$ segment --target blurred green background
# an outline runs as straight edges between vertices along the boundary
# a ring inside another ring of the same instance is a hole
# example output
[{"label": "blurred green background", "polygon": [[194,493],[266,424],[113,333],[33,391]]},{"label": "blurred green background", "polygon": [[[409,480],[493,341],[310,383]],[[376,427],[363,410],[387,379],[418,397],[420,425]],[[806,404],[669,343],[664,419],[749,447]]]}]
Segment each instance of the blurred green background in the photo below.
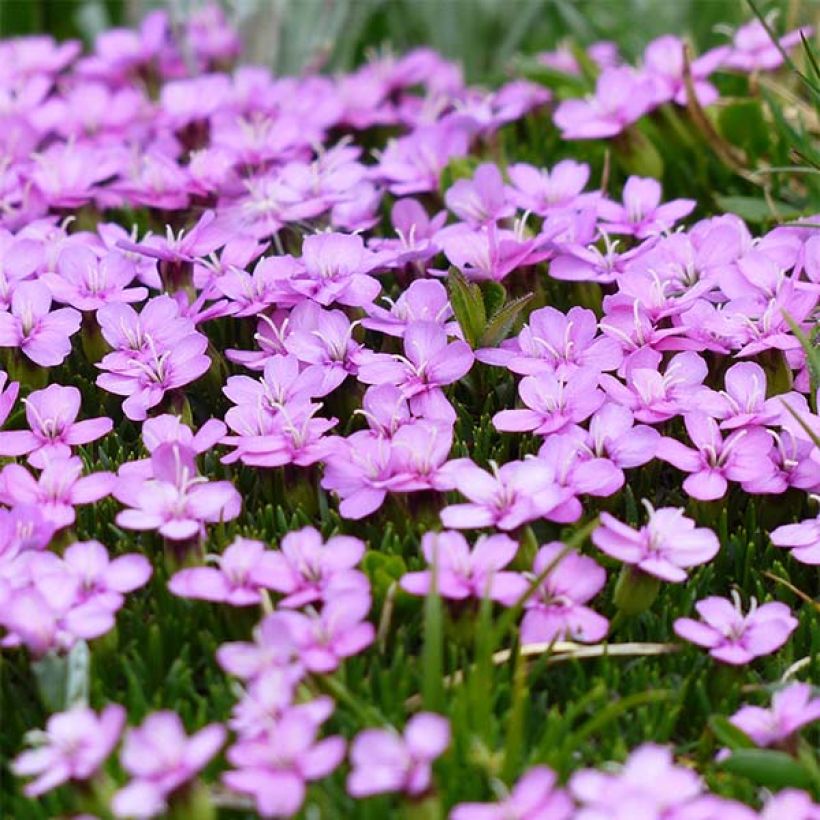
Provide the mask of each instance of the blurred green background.
[{"label": "blurred green background", "polygon": [[[226,13],[243,30],[248,61],[270,64],[279,73],[297,72],[305,65],[322,65],[330,70],[351,68],[375,48],[402,51],[417,44],[428,44],[447,56],[461,61],[470,80],[489,79],[502,73],[514,54],[530,54],[553,47],[566,37],[585,44],[600,39],[616,39],[624,54],[634,58],[651,38],[664,33],[688,33],[700,49],[726,40],[726,29],[752,17],[746,0],[221,0]],[[0,35],[49,32],[58,37],[79,37],[90,41],[98,31],[113,25],[132,25],[153,8],[166,7],[175,19],[182,19],[202,2],[198,0],[0,0]],[[774,27],[781,30],[799,23],[815,23],[820,15],[820,0],[759,0],[761,10],[779,15]]]}]

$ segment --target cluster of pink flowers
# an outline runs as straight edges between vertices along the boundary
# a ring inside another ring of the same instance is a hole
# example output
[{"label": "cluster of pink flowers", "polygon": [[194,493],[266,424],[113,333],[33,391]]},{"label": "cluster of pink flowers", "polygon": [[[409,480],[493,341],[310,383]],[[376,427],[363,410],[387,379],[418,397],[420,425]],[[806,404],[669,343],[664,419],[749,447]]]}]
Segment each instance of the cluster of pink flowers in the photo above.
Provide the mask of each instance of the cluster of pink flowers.
[{"label": "cluster of pink flowers", "polygon": [[[428,531],[396,586],[410,595],[519,607],[522,645],[606,640],[611,622],[589,604],[607,585],[607,570],[594,558],[550,540],[523,557],[521,530],[534,522],[569,525],[625,487],[628,471],[651,464],[695,502],[720,501],[730,493],[815,498],[820,491],[820,420],[801,332],[810,333],[820,298],[820,244],[812,223],[784,225],[755,238],[741,218],[728,214],[686,223],[698,204],[686,198],[665,201],[658,180],[630,175],[619,194],[589,189],[590,166],[568,159],[548,167],[482,162],[441,190],[450,161],[480,153],[503,125],[547,109],[566,139],[612,138],[660,104],[687,104],[683,42],[672,35],[649,44],[640,69],[622,65],[616,50],[599,43],[589,55],[602,69],[592,98],[553,103],[546,88],[518,79],[492,92],[466,86],[458,67],[427,49],[376,59],[346,76],[275,77],[264,67],[231,68],[240,44],[217,8],[205,8],[176,33],[164,11],[151,14],[138,30],[107,31],[84,56],[78,44],[29,37],[0,44],[0,349],[0,457],[0,644],[4,648],[26,647],[33,658],[57,657],[110,631],[127,595],[149,583],[153,563],[133,545],[166,545],[177,564],[167,586],[177,597],[262,611],[250,640],[224,643],[216,657],[238,692],[232,716],[188,736],[175,712],[156,711],[125,733],[118,759],[129,780],[111,797],[110,810],[118,817],[160,816],[225,746],[224,790],[249,800],[265,818],[298,813],[309,785],[349,760],[346,790],[353,798],[396,792],[416,801],[436,792],[434,763],[451,748],[451,725],[445,716],[424,711],[408,719],[402,733],[389,726],[363,728],[351,741],[324,731],[336,704],[320,691],[325,679],[376,641],[371,584],[361,567],[367,547],[360,538],[305,528],[285,534],[277,548],[241,534],[243,497],[233,479],[275,473],[288,491],[303,480],[338,509],[337,521],[376,517],[385,503],[429,505],[442,526]],[[698,774],[676,763],[667,748],[643,745],[616,771],[577,770],[564,788],[547,766],[533,766],[494,804],[462,803],[452,818],[754,817],[752,809],[708,794]],[[604,511],[591,540],[604,557],[623,563],[623,578],[680,584],[722,548],[717,535],[678,507],[647,504],[647,521],[639,530]],[[51,716],[38,745],[13,763],[32,798],[66,782],[95,778],[120,741],[127,715],[114,704],[97,713],[83,704]],[[770,600],[743,613],[737,600],[709,596],[694,604],[701,619],[677,618],[673,632],[725,664],[744,664],[782,648],[799,623],[786,604]],[[691,78],[701,106],[716,100],[713,72],[775,69],[783,58],[753,22],[728,45],[691,61]],[[746,706],[731,719],[760,746],[783,746],[819,713],[806,687],[776,694],[771,711]],[[505,447],[533,438],[537,445],[502,463],[470,450],[463,409],[501,371],[509,376],[504,408],[486,417]],[[600,305],[562,310],[539,301],[495,338],[488,295],[519,293],[548,278],[598,295]],[[76,508],[110,498],[129,550],[78,540]],[[820,564],[820,517],[773,527],[770,542],[804,564]],[[138,426],[144,457],[89,471],[103,437],[131,422]],[[95,370],[100,400],[85,414],[79,387],[48,382],[54,367],[63,383],[74,356]],[[767,800],[762,818],[818,816],[803,792],[784,792]],[[476,339],[446,279],[482,301]],[[204,552],[227,522],[240,522],[218,554]],[[377,154],[364,152],[376,126],[394,134]],[[114,221],[133,209],[145,213],[150,230]],[[544,62],[575,72],[567,55],[553,54]],[[390,203],[387,236],[375,231]]]},{"label": "cluster of pink flowers", "polygon": [[[600,71],[593,94],[588,99],[574,99],[563,102],[555,112],[555,122],[566,139],[588,139],[612,137],[619,134],[647,114],[665,104],[688,105],[690,94],[686,79],[688,58],[692,91],[699,106],[708,106],[718,100],[719,92],[710,81],[710,76],[719,71],[751,73],[776,69],[784,63],[783,52],[800,44],[801,35],[810,36],[812,29],[804,28],[790,32],[774,42],[760,20],[753,20],[737,29],[731,43],[710,50],[699,57],[686,56],[684,40],[674,35],[663,35],[646,45],[639,66],[630,66],[621,58],[615,43],[601,42],[589,49],[589,57]],[[571,52],[560,50],[539,55],[543,64],[568,74],[581,74],[581,69]]]}]

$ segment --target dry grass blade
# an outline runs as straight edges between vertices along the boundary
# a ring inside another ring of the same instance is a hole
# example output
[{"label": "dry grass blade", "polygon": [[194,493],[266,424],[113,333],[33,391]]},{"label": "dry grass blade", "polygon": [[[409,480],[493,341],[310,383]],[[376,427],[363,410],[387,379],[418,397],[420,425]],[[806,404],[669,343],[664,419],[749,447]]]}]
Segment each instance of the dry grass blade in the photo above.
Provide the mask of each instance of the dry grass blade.
[{"label": "dry grass blade", "polygon": [[[680,644],[640,642],[628,642],[616,644],[605,643],[585,645],[573,642],[555,641],[557,642],[533,644],[521,647],[518,651],[522,657],[534,657],[550,654],[545,663],[554,664],[569,661],[605,657],[634,657],[657,656],[677,652],[681,649]],[[501,650],[492,655],[493,664],[499,666],[508,662],[513,656],[513,650]],[[444,686],[448,688],[460,684],[464,678],[464,670],[459,670],[444,678]],[[408,709],[418,709],[422,704],[422,698],[417,693],[406,700],[405,704]]]}]

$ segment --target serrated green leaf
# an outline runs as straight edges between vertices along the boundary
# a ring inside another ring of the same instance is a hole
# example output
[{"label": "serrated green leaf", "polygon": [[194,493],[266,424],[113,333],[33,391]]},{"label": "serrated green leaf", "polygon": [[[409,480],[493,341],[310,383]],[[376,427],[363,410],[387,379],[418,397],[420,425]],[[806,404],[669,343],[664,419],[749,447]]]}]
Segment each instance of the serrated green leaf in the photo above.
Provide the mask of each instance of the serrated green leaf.
[{"label": "serrated green leaf", "polygon": [[461,272],[453,267],[448,278],[448,289],[451,305],[465,339],[472,347],[476,348],[487,323],[487,319],[483,296],[480,287],[474,283],[469,283]]},{"label": "serrated green leaf", "polygon": [[490,317],[494,316],[497,312],[505,303],[507,298],[507,294],[506,290],[502,284],[493,280],[489,280],[481,283],[481,287],[486,316]]},{"label": "serrated green leaf", "polygon": [[772,789],[779,789],[787,787],[806,788],[811,785],[812,779],[808,771],[787,753],[775,750],[754,748],[743,748],[734,750],[731,756],[721,763],[721,767],[728,772],[745,777],[757,784]]},{"label": "serrated green leaf", "polygon": [[511,300],[505,304],[495,313],[487,324],[486,329],[481,333],[478,347],[495,347],[508,335],[520,313],[532,298],[532,293],[527,295]]}]

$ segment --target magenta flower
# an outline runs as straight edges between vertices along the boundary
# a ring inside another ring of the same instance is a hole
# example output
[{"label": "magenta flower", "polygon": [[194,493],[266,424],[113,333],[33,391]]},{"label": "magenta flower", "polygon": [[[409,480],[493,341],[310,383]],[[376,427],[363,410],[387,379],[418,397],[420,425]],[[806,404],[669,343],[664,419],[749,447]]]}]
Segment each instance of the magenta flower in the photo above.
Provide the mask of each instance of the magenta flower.
[{"label": "magenta flower", "polygon": [[423,535],[421,549],[432,570],[406,573],[401,580],[401,587],[410,594],[425,596],[431,591],[434,573],[438,592],[441,597],[456,600],[489,598],[510,607],[527,590],[527,583],[519,573],[502,570],[514,558],[519,545],[506,535],[481,536],[471,551],[465,537],[460,532],[446,531],[439,533],[430,532]]},{"label": "magenta flower", "polygon": [[266,548],[264,544],[258,541],[237,537],[221,555],[208,556],[216,566],[186,568],[176,573],[169,581],[168,588],[176,595],[187,598],[226,603],[233,606],[248,606],[258,604],[262,601],[261,590],[269,586],[275,567],[273,560],[274,553]]},{"label": "magenta flower", "polygon": [[359,588],[341,591],[324,602],[321,613],[309,615],[293,611],[281,612],[281,619],[288,629],[301,662],[308,671],[323,674],[334,671],[344,659],[359,653],[369,646],[375,638],[375,628],[365,619],[371,607],[370,591]]},{"label": "magenta flower", "polygon": [[771,541],[775,546],[788,548],[792,550],[791,554],[796,560],[809,565],[820,565],[820,517],[793,524],[783,525],[770,532]]},{"label": "magenta flower", "polygon": [[512,216],[515,212],[515,207],[508,202],[502,176],[497,166],[491,163],[484,163],[476,168],[472,179],[459,179],[446,191],[445,200],[446,206],[465,222],[478,225],[496,221]]},{"label": "magenta flower", "polygon": [[48,287],[54,299],[82,311],[93,311],[110,302],[136,302],[144,300],[149,293],[145,287],[129,287],[136,276],[136,267],[122,252],[110,251],[101,258],[85,245],[70,245],[61,252],[58,261],[57,273],[46,273],[41,279]]},{"label": "magenta flower", "polygon": [[543,517],[567,499],[570,494],[556,484],[553,469],[536,459],[509,462],[498,468],[494,463],[492,474],[484,471],[467,458],[451,462],[448,469],[456,488],[471,501],[446,507],[441,512],[441,520],[445,527],[456,529],[470,529],[494,526],[504,530],[512,530],[524,523]]},{"label": "magenta flower", "polygon": [[126,529],[141,530],[158,530],[161,535],[171,540],[188,540],[203,532],[204,524],[230,520],[238,516],[241,506],[241,497],[230,481],[210,482],[197,474],[193,450],[177,442],[158,445],[151,457],[152,477],[147,479],[141,476],[123,476],[113,486],[113,496],[129,508],[118,513],[116,519],[118,525]]},{"label": "magenta flower", "polygon": [[741,362],[731,366],[726,372],[724,378],[725,390],[718,392],[705,389],[698,392],[697,404],[706,414],[719,420],[721,429],[732,430],[744,427],[768,425],[776,423],[783,412],[781,397],[766,398],[767,381],[765,371],[755,362]]},{"label": "magenta flower", "polygon": [[360,539],[343,535],[334,536],[324,542],[319,531],[312,527],[305,527],[298,531],[289,533],[282,538],[280,550],[270,552],[265,569],[266,586],[285,596],[279,603],[279,607],[296,608],[320,601],[326,601],[342,591],[369,591],[369,584],[365,575],[354,568],[364,555],[365,545]]},{"label": "magenta flower", "polygon": [[674,624],[675,633],[681,638],[706,648],[715,660],[734,665],[743,665],[758,657],[771,654],[784,645],[790,635],[798,627],[798,620],[792,616],[788,606],[779,602],[771,602],[758,606],[753,598],[748,614],[743,615],[738,594],[733,592],[733,602],[721,597],[708,597],[696,603],[695,607],[702,620],[698,621],[688,618],[678,618]]},{"label": "magenta flower", "polygon": [[305,674],[305,670],[300,661],[287,618],[289,613],[277,611],[265,616],[253,630],[253,642],[232,642],[221,645],[216,652],[217,661],[226,672],[245,681],[258,681],[270,674],[282,674],[295,686]]},{"label": "magenta flower", "polygon": [[772,446],[772,440],[765,430],[758,428],[745,428],[732,432],[725,440],[721,435],[716,421],[699,411],[693,411],[684,415],[684,424],[691,440],[697,449],[688,447],[678,440],[662,436],[657,449],[657,457],[690,474],[683,483],[683,489],[692,497],[702,500],[712,500],[722,498],[727,490],[728,480],[742,482],[759,478],[774,471],[774,466],[769,456]]},{"label": "magenta flower", "polygon": [[70,458],[72,447],[89,443],[98,439],[110,432],[113,426],[113,421],[105,416],[76,422],[80,408],[81,398],[80,392],[76,387],[53,384],[42,390],[33,391],[24,401],[29,430],[11,431],[0,431],[0,454],[7,456],[28,455],[28,462],[42,470],[51,460]]},{"label": "magenta flower", "polygon": [[375,237],[369,240],[369,247],[381,253],[386,267],[398,267],[412,263],[421,263],[435,256],[439,249],[434,237],[446,221],[447,215],[444,210],[430,218],[422,205],[415,199],[405,198],[396,200],[391,210],[391,222],[399,239]]},{"label": "magenta flower", "polygon": [[441,388],[459,380],[471,369],[474,359],[472,351],[465,341],[447,342],[446,330],[439,324],[427,321],[419,321],[409,324],[403,337],[405,355],[374,354],[364,355],[360,359],[358,379],[367,384],[392,384],[398,386],[410,400],[411,409],[415,414],[438,418],[454,418],[454,413]]},{"label": "magenta flower", "polygon": [[[658,104],[671,101],[683,106],[687,105],[687,95],[684,78],[684,43],[679,37],[672,35],[665,35],[657,38],[648,44],[644,52],[644,64],[655,86],[655,100]],[[711,105],[720,97],[717,89],[708,81],[708,77],[721,66],[731,50],[725,46],[714,49],[691,61],[690,69],[696,98],[701,106]]]},{"label": "magenta flower", "polygon": [[111,559],[106,548],[97,541],[74,542],[67,547],[61,558],[50,552],[43,553],[31,567],[32,580],[37,588],[48,598],[59,595],[58,587],[73,586],[77,588],[76,603],[81,604],[89,602],[114,612],[122,607],[125,594],[145,585],[153,572],[150,562],[140,554],[130,553]]},{"label": "magenta flower", "polygon": [[632,468],[645,464],[654,458],[660,437],[658,431],[645,425],[635,425],[632,413],[626,408],[618,404],[607,402],[590,418],[589,430],[585,443],[594,458],[607,458],[619,468]]},{"label": "magenta flower", "polygon": [[799,789],[789,788],[771,796],[767,799],[758,820],[779,820],[786,817],[796,820],[816,820],[820,815],[820,805],[814,801],[809,793]]},{"label": "magenta flower", "polygon": [[81,314],[72,308],[61,308],[51,312],[52,297],[46,285],[39,281],[24,281],[17,286],[12,297],[10,312],[0,312],[0,347],[18,348],[34,363],[44,367],[60,365],[71,351],[70,337],[80,329]]},{"label": "magenta flower", "polygon": [[754,706],[744,706],[729,719],[731,723],[738,727],[760,747],[787,746],[792,737],[802,728],[820,719],[820,697],[813,697],[811,685],[804,683],[794,683],[774,693],[770,709]]},{"label": "magenta flower", "polygon": [[7,386],[8,376],[4,371],[0,370],[0,425],[6,422],[13,408],[19,393],[19,382],[10,382]]},{"label": "magenta flower", "polygon": [[556,774],[546,766],[534,766],[527,771],[510,790],[509,794],[497,803],[462,803],[457,805],[450,814],[450,820],[528,820],[568,820],[573,816],[574,806],[567,792],[557,786]]},{"label": "magenta flower", "polygon": [[234,769],[225,773],[222,779],[226,786],[235,792],[252,796],[259,814],[264,817],[290,817],[297,813],[304,802],[307,782],[321,779],[335,770],[345,756],[345,742],[339,735],[317,740],[320,721],[298,707],[292,707],[280,719],[263,737],[240,740],[228,749],[227,756]]},{"label": "magenta flower", "polygon": [[67,711],[51,715],[34,748],[20,754],[12,763],[12,771],[19,777],[36,777],[23,789],[28,797],[34,798],[68,781],[84,781],[92,777],[106,760],[118,741],[125,723],[126,713],[122,706],[110,704],[98,715],[87,707],[77,706]]},{"label": "magenta flower", "polygon": [[403,336],[411,323],[423,321],[444,325],[450,335],[456,335],[452,323],[444,324],[453,316],[446,289],[442,283],[436,280],[416,279],[401,294],[395,302],[383,296],[390,306],[389,310],[374,305],[370,307],[368,317],[362,320],[362,325],[366,328],[379,331],[391,336]]},{"label": "magenta flower", "polygon": [[507,171],[512,185],[510,196],[519,208],[543,216],[562,209],[576,206],[593,199],[598,194],[581,195],[589,179],[590,169],[588,165],[570,160],[563,160],[555,165],[552,170],[540,169],[525,163],[517,163],[510,166]]},{"label": "magenta flower", "polygon": [[331,233],[307,236],[303,244],[301,261],[302,273],[287,280],[294,293],[307,297],[326,307],[335,302],[348,306],[361,307],[371,304],[381,289],[380,283],[368,274],[381,263],[379,256],[367,250],[360,236]]},{"label": "magenta flower", "polygon": [[151,713],[139,727],[130,729],[126,735],[120,757],[123,767],[132,777],[131,781],[112,797],[111,807],[116,817],[129,817],[146,818],[156,816],[166,810],[168,796],[195,776],[214,756],[225,742],[226,732],[221,724],[210,724],[189,737],[186,733],[178,714],[168,711]]},{"label": "magenta flower", "polygon": [[82,476],[83,464],[79,457],[69,457],[49,461],[36,480],[23,466],[8,463],[0,475],[3,496],[14,504],[38,505],[44,517],[58,529],[72,525],[76,517],[74,507],[93,503],[110,494],[117,480],[112,473],[103,471]]},{"label": "magenta flower", "polygon": [[123,361],[110,353],[96,366],[106,371],[97,377],[96,383],[105,390],[124,397],[123,410],[127,417],[136,421],[144,421],[149,410],[159,404],[167,392],[184,386],[200,378],[210,368],[211,360],[205,353],[209,340],[203,335],[195,332],[188,335],[171,348],[160,352],[156,347],[146,356]]},{"label": "magenta flower", "polygon": [[637,567],[643,572],[669,582],[681,582],[687,578],[686,569],[709,562],[717,553],[721,545],[716,535],[708,528],[696,528],[693,520],[684,516],[684,510],[669,507],[656,510],[644,499],[648,515],[648,523],[638,531],[622,523],[606,512],[601,514],[601,524],[592,534],[593,543],[606,554],[623,562]]},{"label": "magenta flower", "polygon": [[653,104],[653,84],[650,78],[627,67],[611,67],[603,70],[597,80],[595,94],[589,99],[573,99],[562,102],[555,111],[554,121],[562,133],[563,139],[591,139],[612,137],[620,133],[646,113]]},{"label": "magenta flower", "polygon": [[754,19],[737,29],[732,44],[732,49],[723,62],[724,67],[744,72],[766,71],[775,69],[782,65],[784,61],[781,49],[788,51],[801,43],[801,31],[807,38],[811,37],[812,28],[804,28],[790,32],[779,39],[780,47],[773,41],[759,19]]},{"label": "magenta flower", "polygon": [[523,221],[516,223],[515,231],[498,227],[492,222],[486,226],[475,228],[463,223],[448,226],[440,231],[437,238],[448,261],[462,272],[470,281],[501,281],[516,269],[543,260],[549,253],[539,248],[539,240],[525,237]]},{"label": "magenta flower", "polygon": [[439,715],[423,712],[411,717],[402,736],[391,729],[366,729],[358,734],[351,745],[350,754],[352,769],[347,781],[347,792],[357,798],[389,792],[402,791],[412,796],[421,795],[430,788],[432,780],[432,762],[444,752],[450,743],[450,729],[448,721]]},{"label": "magenta flower", "polygon": [[623,358],[622,348],[617,340],[606,336],[597,336],[598,323],[593,311],[578,307],[572,307],[566,315],[551,306],[533,311],[513,344],[508,343],[499,349],[477,350],[477,358],[485,363],[506,365],[512,372],[524,375],[536,375],[543,372],[553,372],[560,378],[565,379],[578,369],[604,371],[613,370],[620,366]]},{"label": "magenta flower", "polygon": [[378,510],[393,486],[395,475],[393,450],[391,442],[369,430],[363,430],[354,433],[345,439],[337,439],[327,455],[322,483],[323,488],[334,491],[340,497],[339,512],[345,518],[360,519]]},{"label": "magenta flower", "polygon": [[626,820],[631,817],[655,818],[685,816],[685,806],[695,800],[704,789],[699,777],[691,768],[675,765],[670,749],[653,744],[647,743],[634,750],[618,771],[610,772],[582,769],[571,776],[568,789],[582,807],[576,816],[585,820],[594,818]]},{"label": "magenta flower", "polygon": [[599,379],[601,387],[615,403],[631,410],[637,420],[649,424],[655,424],[669,419],[688,410],[702,389],[702,383],[708,374],[708,367],[702,357],[690,350],[673,355],[662,374],[656,369],[662,357],[654,351],[643,351],[626,362],[626,385],[610,374],[602,374]]},{"label": "magenta flower", "polygon": [[438,188],[440,174],[452,157],[466,155],[469,143],[468,130],[443,123],[421,126],[408,135],[389,141],[380,157],[376,172],[377,177],[387,183],[391,193],[401,196],[434,191]]},{"label": "magenta flower", "polygon": [[80,640],[91,640],[104,634],[114,627],[115,621],[111,608],[95,600],[82,601],[79,579],[72,577],[66,582],[49,585],[42,593],[34,583],[12,590],[4,600],[0,613],[0,624],[9,632],[2,640],[3,647],[25,645],[34,656],[40,657],[49,652],[60,652],[69,650]]},{"label": "magenta flower", "polygon": [[598,202],[598,213],[603,222],[600,229],[610,233],[632,235],[642,239],[671,229],[675,223],[689,214],[696,206],[695,200],[679,199],[661,204],[662,193],[660,184],[656,179],[631,176],[623,187],[623,205],[603,199]]},{"label": "magenta flower", "polygon": [[600,372],[590,369],[581,369],[567,375],[563,380],[548,371],[532,376],[526,376],[519,385],[519,394],[527,409],[500,410],[492,419],[497,430],[509,432],[532,431],[536,434],[545,436],[563,431],[571,425],[581,423],[599,409],[605,400],[605,394],[597,388]]},{"label": "magenta flower", "polygon": [[[522,644],[550,643],[556,640],[572,640],[586,642],[600,641],[607,633],[609,626],[607,619],[584,605],[602,590],[606,582],[606,572],[591,558],[572,552],[564,556],[553,568],[539,586],[536,592],[525,604],[525,613],[520,632]],[[540,547],[533,564],[532,574],[527,576],[530,583],[551,565],[565,546],[560,542],[552,542]]]}]

